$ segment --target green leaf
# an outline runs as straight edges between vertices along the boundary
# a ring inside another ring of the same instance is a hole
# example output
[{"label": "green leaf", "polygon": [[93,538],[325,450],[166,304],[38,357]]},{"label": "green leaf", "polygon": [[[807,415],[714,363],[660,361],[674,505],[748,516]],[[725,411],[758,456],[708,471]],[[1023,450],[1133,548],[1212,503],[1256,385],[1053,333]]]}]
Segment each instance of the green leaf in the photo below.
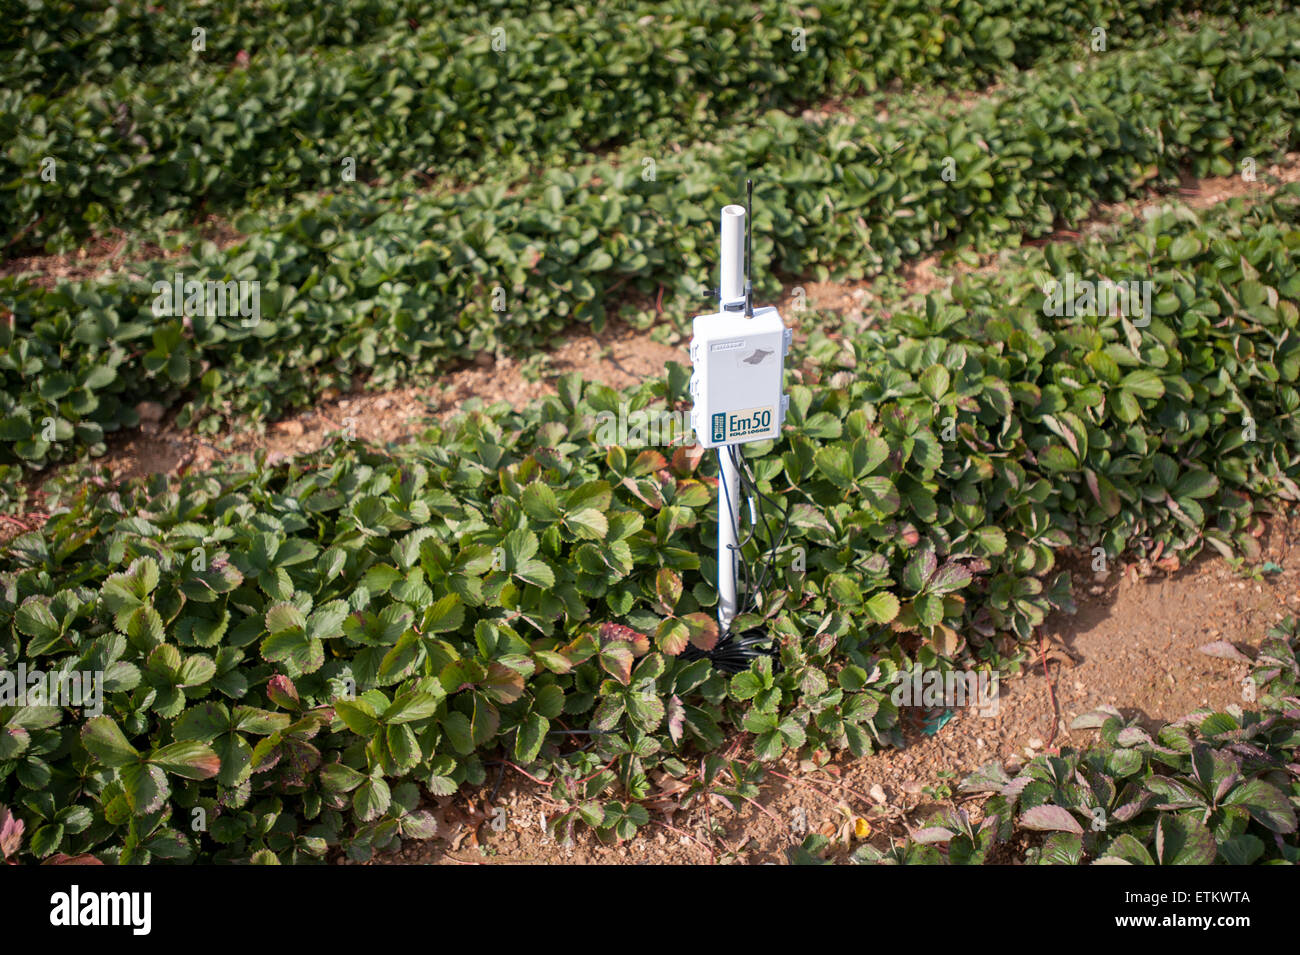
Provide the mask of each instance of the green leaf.
[{"label": "green leaf", "polygon": [[603,540],[607,537],[609,529],[608,519],[604,513],[594,508],[587,508],[565,515],[564,524],[580,539]]},{"label": "green leaf", "polygon": [[187,687],[202,686],[214,677],[217,669],[215,662],[208,656],[201,654],[195,654],[185,658],[178,672],[176,685]]},{"label": "green leaf", "polygon": [[1185,261],[1194,257],[1201,252],[1201,244],[1195,236],[1190,234],[1184,234],[1175,238],[1169,247],[1168,254],[1171,259],[1176,262]]},{"label": "green leaf", "polygon": [[896,618],[900,610],[899,600],[891,593],[882,591],[870,597],[862,607],[866,614],[874,623],[885,624],[891,622]]},{"label": "green leaf", "polygon": [[1156,372],[1145,369],[1140,369],[1129,373],[1122,380],[1121,387],[1127,391],[1144,398],[1155,399],[1162,397],[1165,393],[1164,383]]},{"label": "green leaf", "polygon": [[363,783],[367,777],[359,771],[340,763],[330,763],[320,768],[320,777],[322,785],[328,792],[351,792]]},{"label": "green leaf", "polygon": [[230,728],[230,713],[224,704],[216,702],[208,702],[195,705],[185,710],[173,725],[173,736],[179,740],[195,740],[205,742],[210,742]]},{"label": "green leaf", "polygon": [[214,750],[205,743],[193,740],[175,742],[154,751],[149,758],[149,762],[167,772],[191,779],[206,779],[217,775],[221,768],[221,762]]},{"label": "green leaf", "polygon": [[50,650],[58,643],[61,636],[61,627],[50,610],[48,597],[30,596],[24,600],[14,617],[14,624],[20,632],[32,638],[28,646],[28,652],[32,657]]},{"label": "green leaf", "polygon": [[532,520],[548,523],[552,523],[560,519],[563,513],[555,494],[548,485],[539,482],[535,482],[525,487],[522,499],[524,510]]},{"label": "green leaf", "polygon": [[359,821],[370,822],[378,818],[386,812],[391,804],[391,790],[382,776],[371,776],[355,790],[353,801],[354,810]]},{"label": "green leaf", "polygon": [[530,584],[547,589],[555,586],[555,576],[551,566],[539,559],[529,559],[520,564],[515,573],[519,578]]},{"label": "green leaf", "polygon": [[928,547],[924,547],[909,561],[904,570],[903,577],[903,583],[912,593],[918,593],[924,589],[927,583],[937,568],[937,561],[933,550]]},{"label": "green leaf", "polygon": [[446,714],[441,720],[441,724],[454,749],[458,754],[467,755],[473,752],[475,747],[471,723],[466,715],[457,711],[453,711]]},{"label": "green leaf", "polygon": [[1219,844],[1218,851],[1224,862],[1230,865],[1251,865],[1261,858],[1264,852],[1264,842],[1257,837],[1247,834],[1232,837]]},{"label": "green leaf", "polygon": [[1219,488],[1219,481],[1214,475],[1203,469],[1196,469],[1183,474],[1175,484],[1172,493],[1175,498],[1180,499],[1187,497],[1198,499],[1210,498]]},{"label": "green leaf", "polygon": [[1183,816],[1161,815],[1157,822],[1155,836],[1155,849],[1156,857],[1162,865],[1211,865],[1217,856],[1217,845],[1212,833],[1201,823]]},{"label": "green leaf", "polygon": [[1118,862],[1136,865],[1155,865],[1154,861],[1143,844],[1132,835],[1128,833],[1122,833],[1110,844],[1100,862]]},{"label": "green leaf", "polygon": [[412,728],[404,723],[387,725],[385,733],[389,751],[396,766],[403,771],[407,771],[413,768],[419,763],[421,754],[419,743]]},{"label": "green leaf", "polygon": [[334,710],[339,719],[353,732],[360,736],[368,738],[374,735],[378,729],[379,723],[377,716],[373,707],[364,698],[355,700],[337,700],[334,704]]},{"label": "green leaf", "polygon": [[164,770],[159,766],[139,762],[119,768],[119,773],[127,803],[132,813],[137,816],[153,813],[161,809],[170,793]]},{"label": "green leaf", "polygon": [[753,670],[739,672],[731,678],[730,693],[734,699],[743,701],[752,699],[764,689],[763,681]]},{"label": "green leaf", "polygon": [[425,612],[422,627],[423,633],[439,633],[457,631],[462,625],[465,618],[465,609],[458,594],[447,594],[435,601]]},{"label": "green leaf", "polygon": [[263,659],[272,663],[283,663],[293,675],[312,673],[319,669],[324,663],[324,649],[321,641],[309,636],[302,629],[289,629],[269,636],[262,642],[261,651]]},{"label": "green leaf", "polygon": [[429,693],[413,692],[398,696],[382,715],[381,720],[389,724],[399,724],[420,721],[433,716],[441,703],[441,698]]},{"label": "green leaf", "polygon": [[937,401],[948,391],[950,384],[950,374],[944,366],[937,364],[930,366],[922,375],[919,382],[921,388],[928,396]]},{"label": "green leaf", "polygon": [[276,635],[295,630],[306,630],[306,618],[302,611],[295,605],[291,603],[280,603],[271,607],[267,612],[265,618],[265,624],[267,632],[272,635]]},{"label": "green leaf", "polygon": [[517,761],[525,765],[531,764],[537,757],[549,727],[549,721],[537,713],[532,713],[525,717],[519,726],[515,746],[515,756]]},{"label": "green leaf", "polygon": [[108,767],[122,767],[140,762],[141,755],[130,743],[112,718],[105,716],[97,716],[87,721],[81,732],[81,737],[84,747]]},{"label": "green leaf", "polygon": [[1044,841],[1041,858],[1044,864],[1057,865],[1079,865],[1083,857],[1083,846],[1081,837],[1074,833],[1054,832]]},{"label": "green leaf", "polygon": [[814,454],[814,461],[819,471],[824,475],[837,487],[843,490],[849,488],[853,483],[854,477],[851,458],[847,450],[841,446],[835,445],[821,448]]},{"label": "green leaf", "polygon": [[1297,826],[1296,814],[1285,794],[1277,787],[1262,780],[1257,779],[1247,781],[1233,789],[1223,801],[1225,805],[1242,805],[1258,823],[1271,831],[1284,834],[1296,832]]}]

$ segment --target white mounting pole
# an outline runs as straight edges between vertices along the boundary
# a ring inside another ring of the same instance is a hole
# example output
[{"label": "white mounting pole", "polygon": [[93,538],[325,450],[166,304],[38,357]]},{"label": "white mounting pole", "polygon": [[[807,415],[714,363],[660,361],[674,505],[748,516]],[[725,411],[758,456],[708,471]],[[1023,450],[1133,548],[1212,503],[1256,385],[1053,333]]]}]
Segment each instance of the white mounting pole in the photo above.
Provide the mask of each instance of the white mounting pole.
[{"label": "white mounting pole", "polygon": [[[736,614],[737,601],[736,597],[737,557],[734,548],[739,541],[740,487],[739,474],[731,458],[730,445],[717,448],[720,463],[719,510],[717,526],[718,618],[722,635],[727,633]],[[719,303],[721,309],[730,304],[744,302],[744,244],[746,211],[743,206],[733,204],[723,207],[721,215],[721,239]]]},{"label": "white mounting pole", "polygon": [[739,474],[731,458],[731,445],[718,448],[720,469],[719,506],[717,544],[718,572],[718,594],[719,598],[718,617],[722,635],[727,633],[736,614],[736,582],[738,558],[733,548],[738,542],[738,521],[740,509],[739,492]]}]

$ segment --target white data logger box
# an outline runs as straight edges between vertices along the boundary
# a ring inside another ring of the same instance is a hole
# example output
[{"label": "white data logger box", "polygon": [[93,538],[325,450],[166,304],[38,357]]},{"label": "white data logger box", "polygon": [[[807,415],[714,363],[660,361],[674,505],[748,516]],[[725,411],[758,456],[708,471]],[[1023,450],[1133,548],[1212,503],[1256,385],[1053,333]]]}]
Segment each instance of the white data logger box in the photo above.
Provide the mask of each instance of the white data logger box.
[{"label": "white data logger box", "polygon": [[755,308],[752,319],[740,311],[724,311],[695,317],[690,348],[693,370],[690,387],[693,404],[691,424],[701,445],[710,448],[778,438],[788,406],[788,396],[784,395],[784,360],[791,342],[791,331],[785,327],[775,307]]}]

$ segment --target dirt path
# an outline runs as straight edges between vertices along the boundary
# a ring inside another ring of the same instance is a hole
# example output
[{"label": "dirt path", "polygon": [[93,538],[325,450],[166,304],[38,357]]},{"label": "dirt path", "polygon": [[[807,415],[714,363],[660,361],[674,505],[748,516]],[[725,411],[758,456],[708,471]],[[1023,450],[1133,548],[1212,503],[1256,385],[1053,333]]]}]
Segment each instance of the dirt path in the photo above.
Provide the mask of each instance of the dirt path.
[{"label": "dirt path", "polygon": [[362,392],[328,397],[312,409],[282,419],[260,434],[248,431],[229,434],[213,442],[174,427],[163,417],[161,406],[140,407],[143,424],[137,431],[112,439],[109,452],[96,463],[109,467],[117,481],[157,473],[176,474],[186,470],[205,470],[227,457],[266,450],[272,463],[321,448],[333,433],[348,431],[362,441],[380,445],[406,442],[418,437],[431,418],[453,415],[471,397],[522,405],[556,392],[546,376],[579,372],[585,379],[620,389],[661,374],[666,361],[690,362],[685,347],[675,348],[654,341],[649,334],[617,326],[597,336],[572,336],[542,358],[542,364],[530,364],[508,357],[471,364],[450,373],[438,383],[379,392]]}]

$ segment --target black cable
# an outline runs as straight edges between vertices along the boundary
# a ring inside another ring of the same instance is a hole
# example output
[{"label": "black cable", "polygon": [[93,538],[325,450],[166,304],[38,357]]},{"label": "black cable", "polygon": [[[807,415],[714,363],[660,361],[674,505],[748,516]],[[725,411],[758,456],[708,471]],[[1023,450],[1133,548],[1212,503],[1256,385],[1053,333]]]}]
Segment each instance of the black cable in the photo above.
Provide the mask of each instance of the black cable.
[{"label": "black cable", "polygon": [[[760,593],[767,582],[767,576],[777,565],[777,553],[787,539],[790,522],[790,509],[788,505],[782,505],[782,527],[780,533],[773,542],[768,561],[763,568],[763,572],[758,581],[757,589]],[[771,501],[771,499],[760,493],[761,499]]]},{"label": "black cable", "polygon": [[744,539],[738,542],[738,546],[743,556],[744,548],[748,546],[750,542],[755,539],[757,526],[755,515],[754,517],[755,506],[751,497],[750,504],[750,518],[748,527],[748,531]]},{"label": "black cable", "polygon": [[743,602],[737,611],[737,616],[757,611],[757,595],[762,592],[759,583],[765,578],[764,561],[760,558],[753,569],[749,570],[747,564],[747,588]]},{"label": "black cable", "polygon": [[[748,561],[745,557],[742,549],[741,558],[746,570],[746,580],[745,603],[737,607],[737,616],[749,612],[754,606],[754,595],[758,591],[758,587],[752,585],[756,582],[756,576],[750,572]],[[742,455],[737,446],[733,445],[727,448],[736,471],[743,490],[746,486],[745,469]],[[747,544],[757,536],[757,520],[751,520],[751,532],[745,543]],[[761,514],[761,505],[754,503],[754,496],[751,490],[750,495],[751,506],[754,510]]]},{"label": "black cable", "polygon": [[763,502],[774,503],[757,486],[756,477],[744,459],[743,454],[739,454],[738,469],[741,476],[742,486],[746,486],[751,496],[751,500],[757,496],[759,503],[757,507],[759,514],[763,514],[763,524],[768,533],[771,550],[767,559],[762,563],[763,573],[760,577],[756,591],[760,592],[765,581],[768,565],[775,560],[775,554],[778,544],[777,539],[762,507]]},{"label": "black cable", "polygon": [[[753,609],[754,601],[754,594],[760,591],[756,583],[756,576],[751,568],[749,560],[745,556],[743,547],[757,537],[757,520],[754,512],[762,513],[761,506],[755,504],[752,494],[750,498],[751,508],[751,515],[750,532],[740,549],[740,559],[745,575],[745,599],[743,604],[738,603],[736,617],[749,612]],[[743,489],[744,477],[740,466],[736,459],[740,456],[738,451],[733,445],[732,450],[733,462]]]},{"label": "black cable", "polygon": [[748,613],[748,601],[750,592],[753,592],[754,582],[754,574],[750,572],[749,563],[744,554],[740,554],[740,566],[741,572],[745,574],[745,589],[746,607],[737,607],[735,613],[732,617],[732,623],[743,613]]},{"label": "black cable", "polygon": [[[787,537],[790,519],[790,508],[788,504],[780,504],[758,488],[756,476],[745,461],[743,455],[739,455],[738,468],[742,483],[752,498],[756,496],[760,503],[759,510],[769,537],[770,547],[766,558],[762,560],[753,591],[747,594],[746,611],[754,606],[754,597],[762,591],[767,582],[768,576],[776,565],[777,553]],[[763,502],[782,512],[782,525],[779,535],[774,535],[770,524],[761,506]]]},{"label": "black cable", "polygon": [[777,551],[783,544],[788,532],[790,513],[789,504],[778,504],[775,498],[770,497],[759,489],[756,476],[744,461],[742,455],[741,460],[743,468],[742,480],[747,480],[747,485],[751,493],[759,498],[760,502],[766,502],[781,510],[783,518],[782,530],[779,536],[773,537],[770,525],[763,519],[773,545],[769,554],[769,563],[774,564]]},{"label": "black cable", "polygon": [[[738,571],[743,577],[744,604],[737,600],[737,605],[734,609],[733,619],[754,609],[754,596],[762,590],[756,582],[756,573],[744,551],[744,547],[756,537],[757,523],[751,519],[748,537],[731,546],[733,565],[733,573]],[[730,445],[718,449],[720,470],[723,464],[722,457],[724,452],[728,455],[740,481],[745,484],[743,456],[736,445]],[[720,494],[720,500],[726,499],[727,507],[727,515],[739,530],[737,511],[731,499],[724,475],[720,473],[719,480],[723,490]],[[772,536],[770,524],[767,525],[769,538]],[[762,507],[754,506],[755,510],[762,514]]]},{"label": "black cable", "polygon": [[[750,535],[744,540],[746,544],[755,537],[760,516],[770,540],[768,555],[761,563],[757,579],[740,545],[732,545],[733,567],[738,566],[744,577],[745,599],[743,605],[738,598],[733,620],[753,609],[755,600],[776,562],[776,555],[788,535],[790,508],[788,504],[779,504],[758,488],[756,477],[746,462],[738,446],[730,445],[718,449],[720,470],[726,468],[724,454],[729,455],[741,486],[750,494],[751,512]],[[774,671],[780,669],[781,663],[770,634],[759,632],[737,634],[729,627],[711,651],[701,651],[689,645],[681,656],[686,660],[708,658],[715,668],[723,672],[733,674],[747,671],[756,658],[766,656],[772,659]],[[720,473],[719,482],[722,488],[719,493],[720,506],[725,502],[726,514],[720,513],[719,520],[731,519],[738,530],[735,507],[724,474]],[[762,506],[762,501],[783,513],[782,529],[778,535],[773,535],[772,526]]]}]

